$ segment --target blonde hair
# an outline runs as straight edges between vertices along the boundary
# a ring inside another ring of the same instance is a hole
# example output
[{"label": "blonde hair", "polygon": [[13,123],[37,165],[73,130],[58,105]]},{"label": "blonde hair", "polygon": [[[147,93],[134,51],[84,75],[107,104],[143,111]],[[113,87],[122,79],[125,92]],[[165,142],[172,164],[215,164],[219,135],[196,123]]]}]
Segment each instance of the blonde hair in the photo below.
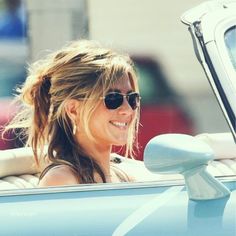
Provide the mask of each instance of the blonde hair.
[{"label": "blonde hair", "polygon": [[[126,73],[129,77],[132,85],[135,92],[138,92],[138,84],[132,61],[127,55],[120,54],[112,50],[101,47],[98,43],[92,41],[80,40],[71,43],[60,50],[50,54],[44,59],[38,61],[32,64],[29,69],[29,74],[24,84],[18,90],[19,94],[18,98],[23,104],[23,108],[20,112],[6,128],[5,131],[11,129],[18,128],[22,128],[27,138],[27,145],[32,147],[35,157],[36,162],[38,163],[45,145],[48,145],[48,153],[47,155],[51,162],[55,164],[64,162],[72,166],[80,178],[84,183],[94,182],[93,172],[97,170],[105,183],[105,178],[99,166],[81,150],[72,133],[73,126],[72,122],[65,111],[65,103],[70,99],[82,100],[83,104],[80,114],[83,125],[88,136],[93,137],[89,127],[91,116],[100,102],[99,97],[104,96],[114,83]],[[136,142],[139,120],[139,107],[128,133],[128,138],[126,146],[126,156],[133,156],[133,147]]]}]

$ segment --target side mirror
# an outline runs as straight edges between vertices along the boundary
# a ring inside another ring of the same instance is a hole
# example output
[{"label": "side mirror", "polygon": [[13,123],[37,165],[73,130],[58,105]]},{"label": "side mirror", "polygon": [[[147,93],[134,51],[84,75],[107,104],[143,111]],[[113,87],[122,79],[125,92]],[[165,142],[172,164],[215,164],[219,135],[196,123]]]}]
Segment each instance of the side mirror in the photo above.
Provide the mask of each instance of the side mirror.
[{"label": "side mirror", "polygon": [[189,135],[179,134],[163,134],[155,137],[149,141],[144,150],[144,163],[147,169],[154,173],[163,174],[182,174],[184,177],[187,190],[190,199],[195,200],[205,200],[221,198],[228,196],[231,192],[227,188],[210,174],[208,173],[206,169],[208,162],[214,159],[213,151],[207,144],[200,140]]}]

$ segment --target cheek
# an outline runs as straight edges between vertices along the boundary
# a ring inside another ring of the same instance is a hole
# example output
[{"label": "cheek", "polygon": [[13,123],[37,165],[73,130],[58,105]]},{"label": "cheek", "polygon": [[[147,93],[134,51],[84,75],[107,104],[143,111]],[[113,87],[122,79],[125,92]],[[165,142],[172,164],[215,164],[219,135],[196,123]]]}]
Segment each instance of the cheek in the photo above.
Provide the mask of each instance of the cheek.
[{"label": "cheek", "polygon": [[102,128],[104,125],[108,123],[111,116],[110,111],[105,108],[103,104],[102,104],[100,105],[99,105],[93,114],[90,121],[91,127],[92,129],[92,127],[96,129]]}]

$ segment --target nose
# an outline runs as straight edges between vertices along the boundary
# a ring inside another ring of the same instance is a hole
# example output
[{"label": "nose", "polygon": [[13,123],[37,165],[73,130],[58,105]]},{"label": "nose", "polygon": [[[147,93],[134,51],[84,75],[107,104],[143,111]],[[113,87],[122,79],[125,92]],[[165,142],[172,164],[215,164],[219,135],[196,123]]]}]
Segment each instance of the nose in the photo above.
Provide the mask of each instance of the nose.
[{"label": "nose", "polygon": [[131,115],[133,112],[133,110],[129,104],[127,100],[128,99],[124,97],[123,103],[122,104],[118,109],[119,114]]}]

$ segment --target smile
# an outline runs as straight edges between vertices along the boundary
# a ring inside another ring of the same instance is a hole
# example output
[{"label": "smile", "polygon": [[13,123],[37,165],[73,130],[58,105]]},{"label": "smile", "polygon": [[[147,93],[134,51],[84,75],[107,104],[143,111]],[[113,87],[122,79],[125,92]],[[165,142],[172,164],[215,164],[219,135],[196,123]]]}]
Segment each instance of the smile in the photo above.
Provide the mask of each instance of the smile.
[{"label": "smile", "polygon": [[120,122],[114,121],[110,121],[110,123],[114,126],[119,128],[123,128],[123,129],[127,127],[128,125],[128,123],[126,122]]}]

